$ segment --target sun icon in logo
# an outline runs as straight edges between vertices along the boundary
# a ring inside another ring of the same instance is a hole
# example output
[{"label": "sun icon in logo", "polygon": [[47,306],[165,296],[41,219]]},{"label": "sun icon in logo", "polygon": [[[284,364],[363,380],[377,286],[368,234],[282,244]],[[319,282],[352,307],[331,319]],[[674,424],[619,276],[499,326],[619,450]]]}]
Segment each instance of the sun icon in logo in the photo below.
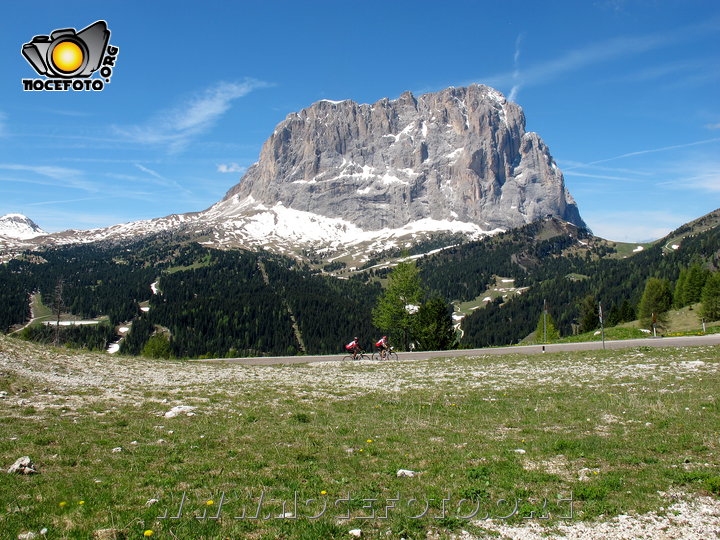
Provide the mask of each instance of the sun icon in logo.
[{"label": "sun icon in logo", "polygon": [[83,50],[75,42],[67,40],[57,44],[52,51],[52,63],[60,70],[66,73],[72,73],[79,69],[83,64],[84,56]]}]

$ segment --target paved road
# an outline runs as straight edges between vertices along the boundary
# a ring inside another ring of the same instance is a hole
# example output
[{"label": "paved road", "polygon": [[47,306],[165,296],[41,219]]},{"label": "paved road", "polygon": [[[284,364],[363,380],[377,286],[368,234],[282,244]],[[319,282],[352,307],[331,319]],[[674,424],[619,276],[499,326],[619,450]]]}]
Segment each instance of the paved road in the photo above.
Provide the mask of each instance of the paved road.
[{"label": "paved road", "polygon": [[[543,352],[543,346],[538,345],[519,346],[443,351],[403,352],[399,353],[399,360],[422,360],[431,358],[488,355],[525,354],[537,354]],[[644,346],[655,347],[680,347],[704,345],[720,345],[720,333],[703,336],[693,336],[635,339],[616,341],[606,341],[604,346],[608,349],[620,349]],[[344,355],[323,355],[319,356],[292,356],[194,360],[200,362],[223,362],[238,363],[248,365],[270,365],[341,361]],[[594,350],[602,349],[602,342],[582,342],[576,343],[549,344],[544,347],[546,352],[552,352]]]}]

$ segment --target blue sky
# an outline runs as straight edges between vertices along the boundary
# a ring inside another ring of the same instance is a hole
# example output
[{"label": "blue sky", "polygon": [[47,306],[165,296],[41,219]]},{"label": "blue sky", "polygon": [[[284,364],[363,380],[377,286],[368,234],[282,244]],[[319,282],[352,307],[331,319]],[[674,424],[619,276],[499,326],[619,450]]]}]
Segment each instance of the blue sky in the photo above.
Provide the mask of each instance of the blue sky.
[{"label": "blue sky", "polygon": [[[477,82],[493,86],[524,108],[528,130],[540,133],[560,167],[584,218],[596,234],[613,240],[638,241],[657,238],[674,228],[720,206],[720,8],[717,1],[621,0],[530,2],[426,2],[420,1],[364,2],[171,2],[147,1],[15,3],[4,6],[0,48],[4,76],[0,88],[0,213],[23,212],[46,230],[81,229],[204,209],[219,200],[258,156],[262,143],[285,116],[323,98],[369,103],[410,90],[417,94]],[[110,43],[121,48],[111,82],[103,92],[22,92],[21,79],[38,77],[19,51],[33,36],[69,26],[80,30],[98,19],[106,20],[112,33]]]}]

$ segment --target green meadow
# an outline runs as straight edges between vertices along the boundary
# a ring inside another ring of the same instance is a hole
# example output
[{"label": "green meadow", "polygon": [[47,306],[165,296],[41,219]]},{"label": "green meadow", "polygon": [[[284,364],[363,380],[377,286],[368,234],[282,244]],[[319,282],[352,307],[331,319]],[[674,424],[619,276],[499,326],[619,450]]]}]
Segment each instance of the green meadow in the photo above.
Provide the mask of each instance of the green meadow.
[{"label": "green meadow", "polygon": [[[266,367],[151,360],[49,349],[3,337],[0,344],[0,464],[6,470],[19,456],[31,456],[39,474],[3,476],[0,486],[0,529],[3,539],[46,529],[46,538],[259,538],[348,538],[352,529],[360,529],[364,538],[451,538],[463,531],[480,538],[495,535],[490,523],[521,526],[533,520],[552,532],[562,523],[603,520],[622,514],[661,512],[667,505],[666,492],[720,497],[720,348],[714,347],[585,352],[523,356],[454,358],[416,361],[339,363]],[[165,414],[179,404],[194,408],[169,419]],[[412,471],[412,476],[397,476],[400,469]]]}]

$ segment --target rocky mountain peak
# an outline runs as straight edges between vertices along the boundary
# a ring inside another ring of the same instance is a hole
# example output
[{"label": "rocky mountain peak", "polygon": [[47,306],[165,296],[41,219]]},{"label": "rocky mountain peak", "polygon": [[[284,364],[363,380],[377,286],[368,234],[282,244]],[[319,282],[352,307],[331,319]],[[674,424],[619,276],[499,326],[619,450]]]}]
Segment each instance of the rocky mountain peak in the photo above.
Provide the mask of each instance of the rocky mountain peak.
[{"label": "rocky mountain peak", "polygon": [[285,254],[322,253],[327,256],[347,256],[364,263],[370,253],[406,246],[438,235],[461,236],[475,239],[552,216],[584,227],[574,200],[565,188],[563,176],[540,136],[526,131],[523,110],[492,87],[473,85],[416,96],[406,91],[396,99],[383,98],[370,105],[349,100],[321,100],[284,118],[263,145],[258,160],[220,202],[203,211],[129,223],[90,231],[68,231],[30,240],[16,240],[0,235],[0,246],[54,245],[119,240],[163,232],[201,239],[204,244],[224,247],[261,248]]},{"label": "rocky mountain peak", "polygon": [[21,214],[11,213],[0,217],[0,236],[15,239],[28,239],[47,234],[35,223],[27,217]]},{"label": "rocky mountain peak", "polygon": [[395,229],[420,220],[473,223],[485,230],[518,227],[551,214],[579,225],[584,225],[574,201],[565,188],[563,176],[538,134],[525,132],[525,119],[521,108],[494,89],[483,85],[472,85],[468,87],[450,88],[416,97],[408,91],[395,100],[384,98],[372,104],[359,104],[351,100],[337,101],[321,100],[298,112],[289,114],[264,144],[258,161],[227,194],[222,204],[276,206],[345,220],[365,230]]}]

